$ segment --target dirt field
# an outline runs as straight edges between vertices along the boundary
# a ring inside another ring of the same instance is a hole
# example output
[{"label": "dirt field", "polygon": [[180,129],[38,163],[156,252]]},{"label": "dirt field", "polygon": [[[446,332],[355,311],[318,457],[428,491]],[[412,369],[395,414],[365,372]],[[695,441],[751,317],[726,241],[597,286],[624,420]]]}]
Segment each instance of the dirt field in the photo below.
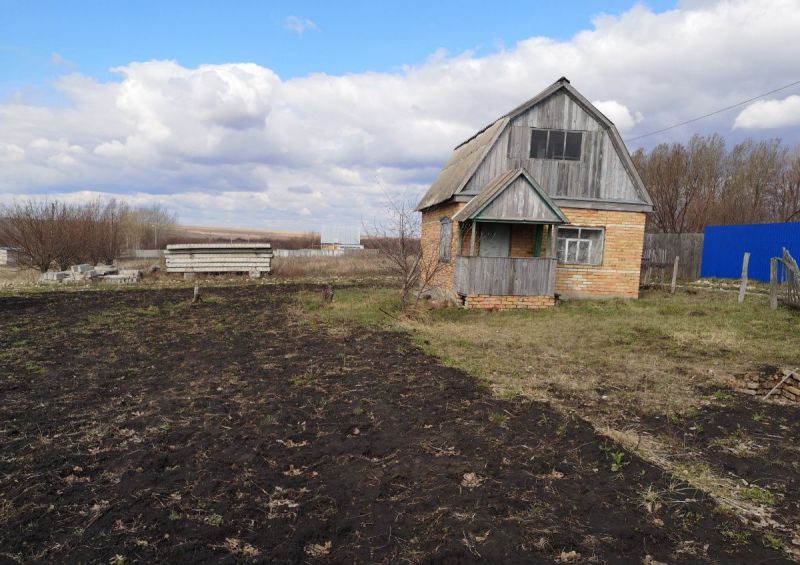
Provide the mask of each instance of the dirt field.
[{"label": "dirt field", "polygon": [[307,315],[335,326],[349,322],[404,331],[425,350],[436,355],[447,364],[474,374],[500,398],[524,397],[544,401],[564,412],[576,414],[604,434],[668,473],[712,495],[726,512],[731,512],[760,532],[765,544],[800,558],[800,495],[800,408],[761,402],[735,391],[739,376],[774,370],[768,363],[794,368],[800,358],[797,312],[787,308],[769,311],[765,297],[749,297],[744,304],[736,304],[735,295],[688,290],[672,295],[657,291],[645,292],[638,301],[567,302],[558,308],[535,312],[481,312],[452,309],[423,310],[410,318],[399,315],[393,291],[352,288],[339,293],[333,307],[322,307],[317,293],[300,293]]},{"label": "dirt field", "polygon": [[295,301],[295,287],[252,285],[206,291],[203,304],[190,306],[188,289],[58,293],[0,297],[0,415],[3,425],[0,441],[0,559],[10,562],[183,563],[224,562],[608,562],[617,563],[782,562],[782,554],[697,492],[596,434],[586,423],[533,401],[495,399],[476,379],[421,352],[403,334],[310,323]]}]

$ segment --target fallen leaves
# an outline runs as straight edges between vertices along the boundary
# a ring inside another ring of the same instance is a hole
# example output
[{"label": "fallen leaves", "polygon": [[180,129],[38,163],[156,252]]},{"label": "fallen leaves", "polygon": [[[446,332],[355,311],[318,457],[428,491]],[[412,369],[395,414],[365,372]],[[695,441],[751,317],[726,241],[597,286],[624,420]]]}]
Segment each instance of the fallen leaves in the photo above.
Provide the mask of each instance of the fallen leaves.
[{"label": "fallen leaves", "polygon": [[305,553],[312,557],[319,558],[323,557],[327,555],[331,552],[332,546],[332,541],[327,541],[321,544],[316,543],[312,544],[305,545]]},{"label": "fallen leaves", "polygon": [[478,476],[475,472],[464,473],[461,483],[461,486],[467,488],[473,489],[481,486],[485,479]]}]

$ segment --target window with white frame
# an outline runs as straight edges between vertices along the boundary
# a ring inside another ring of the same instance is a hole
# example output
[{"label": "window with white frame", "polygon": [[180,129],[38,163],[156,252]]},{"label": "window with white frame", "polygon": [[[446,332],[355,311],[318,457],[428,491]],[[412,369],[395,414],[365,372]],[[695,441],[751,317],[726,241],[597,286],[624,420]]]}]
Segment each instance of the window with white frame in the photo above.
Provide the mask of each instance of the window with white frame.
[{"label": "window with white frame", "polygon": [[563,227],[558,229],[558,247],[557,256],[559,263],[570,264],[577,264],[600,265],[603,259],[604,233],[604,228]]},{"label": "window with white frame", "polygon": [[451,259],[452,235],[452,222],[450,218],[445,217],[440,220],[439,260],[439,262],[449,263]]}]

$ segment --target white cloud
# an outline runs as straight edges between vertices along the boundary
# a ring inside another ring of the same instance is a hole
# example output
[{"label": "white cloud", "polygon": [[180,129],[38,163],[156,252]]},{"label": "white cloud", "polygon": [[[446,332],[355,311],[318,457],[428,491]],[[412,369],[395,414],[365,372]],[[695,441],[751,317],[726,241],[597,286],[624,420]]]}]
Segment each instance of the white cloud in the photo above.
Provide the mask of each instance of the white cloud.
[{"label": "white cloud", "polygon": [[284,23],[284,28],[297,34],[302,35],[308,30],[314,31],[318,29],[315,22],[306,18],[300,18],[296,16],[288,16]]},{"label": "white cloud", "polygon": [[[621,15],[597,18],[593,27],[563,41],[537,36],[482,58],[469,52],[451,56],[439,50],[423,63],[392,73],[370,72],[337,76],[318,74],[284,80],[267,68],[253,64],[205,65],[190,69],[171,61],[136,62],[117,67],[118,81],[104,82],[76,73],[63,76],[56,85],[70,104],[55,106],[18,102],[0,103],[0,162],[0,201],[43,192],[71,194],[110,193],[143,203],[158,202],[173,207],[185,222],[309,229],[327,221],[358,222],[380,212],[385,193],[422,192],[432,180],[456,144],[564,74],[630,137],[670,125],[745,99],[774,86],[776,77],[793,75],[800,46],[800,4],[795,0],[774,0],[767,10],[760,0],[739,0],[725,3],[691,2],[684,8],[657,14],[640,5]],[[657,142],[690,135],[694,130],[730,132],[736,113],[727,113],[647,140]],[[777,131],[788,141],[800,141],[797,130]],[[768,123],[762,113],[756,122]]]},{"label": "white cloud", "polygon": [[746,107],[736,118],[733,128],[750,129],[757,129],[780,128],[796,126],[800,126],[800,96],[792,95],[782,100],[762,100],[754,102]]},{"label": "white cloud", "polygon": [[644,116],[639,112],[633,112],[625,105],[615,100],[609,100],[605,101],[594,101],[591,103],[610,119],[621,132],[629,129],[640,122],[644,121]]},{"label": "white cloud", "polygon": [[63,67],[69,69],[73,68],[75,66],[73,62],[66,59],[61,54],[57,52],[53,52],[50,61],[52,65],[59,67]]}]

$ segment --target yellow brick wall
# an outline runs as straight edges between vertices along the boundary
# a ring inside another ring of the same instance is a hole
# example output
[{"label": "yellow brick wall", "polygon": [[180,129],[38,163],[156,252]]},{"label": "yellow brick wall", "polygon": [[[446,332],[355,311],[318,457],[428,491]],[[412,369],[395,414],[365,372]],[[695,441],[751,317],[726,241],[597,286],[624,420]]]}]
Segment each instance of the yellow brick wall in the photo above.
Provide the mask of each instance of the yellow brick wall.
[{"label": "yellow brick wall", "polygon": [[570,223],[570,227],[605,227],[605,235],[602,265],[559,265],[557,269],[556,282],[556,292],[566,297],[601,298],[615,297],[634,298],[638,297],[640,270],[646,213],[562,208]]},{"label": "yellow brick wall", "polygon": [[[537,225],[533,224],[512,224],[510,234],[510,257],[533,257],[535,249],[535,241]],[[540,252],[540,256],[545,257],[550,256],[550,250],[548,246],[548,226],[542,226],[542,239]]]},{"label": "yellow brick wall", "polygon": [[555,299],[551,296],[526,296],[504,295],[469,295],[466,297],[465,306],[472,309],[491,309],[495,310],[516,309],[535,309],[551,307],[555,305]]},{"label": "yellow brick wall", "polygon": [[[446,216],[451,218],[459,210],[464,207],[466,203],[453,203],[429,208],[422,213],[421,236],[421,243],[424,265],[431,270],[438,260],[439,244],[441,226],[440,220]],[[443,288],[454,292],[455,286],[454,276],[455,258],[457,254],[458,226],[454,221],[451,249],[451,262],[439,266],[437,271],[431,282],[432,286]],[[467,238],[467,247],[470,242]]]},{"label": "yellow brick wall", "polygon": [[535,239],[535,226],[528,224],[512,224],[510,231],[510,248],[509,255],[512,257],[533,257]]}]

